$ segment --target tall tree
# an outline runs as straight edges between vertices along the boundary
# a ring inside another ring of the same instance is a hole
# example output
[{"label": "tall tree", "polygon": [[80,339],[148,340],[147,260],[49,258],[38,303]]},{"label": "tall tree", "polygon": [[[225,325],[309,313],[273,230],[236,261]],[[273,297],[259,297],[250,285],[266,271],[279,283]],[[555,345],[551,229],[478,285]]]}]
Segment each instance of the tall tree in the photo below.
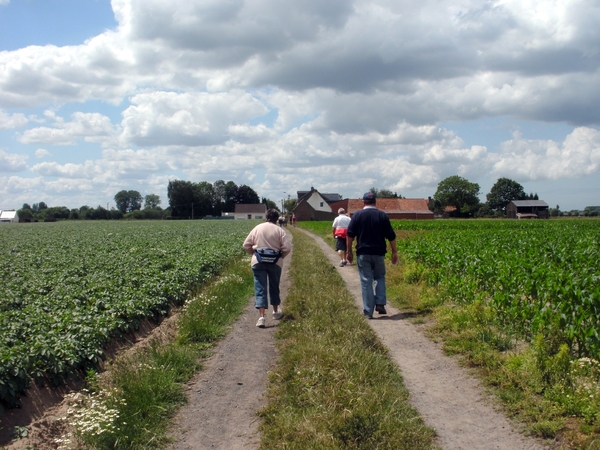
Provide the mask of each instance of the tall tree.
[{"label": "tall tree", "polygon": [[284,207],[285,211],[290,212],[293,210],[297,203],[297,199],[291,198],[292,199],[285,200],[284,203]]},{"label": "tall tree", "polygon": [[449,206],[455,207],[457,212],[453,215],[460,216],[467,216],[478,210],[480,202],[478,196],[480,192],[480,186],[476,183],[472,183],[456,174],[443,180],[438,184],[438,188],[433,198],[437,204],[443,208]]},{"label": "tall tree", "polygon": [[269,209],[275,209],[278,211],[283,212],[279,210],[281,209],[280,208],[275,201],[262,197],[261,203],[265,204],[268,210]]},{"label": "tall tree", "polygon": [[194,218],[200,218],[204,216],[208,216],[213,214],[213,187],[211,183],[204,181],[194,184]]},{"label": "tall tree", "polygon": [[143,198],[141,194],[137,191],[133,190],[125,191],[127,190],[120,190],[114,197],[115,202],[118,210],[120,210],[123,214],[137,210],[141,209]]},{"label": "tall tree", "polygon": [[517,182],[507,178],[500,178],[492,187],[490,191],[486,196],[488,205],[494,210],[499,211],[505,211],[506,206],[513,200],[521,200],[526,198],[526,194],[522,186]]},{"label": "tall tree", "polygon": [[246,185],[240,185],[237,190],[236,197],[236,203],[245,204],[256,204],[261,203],[258,194],[250,187]]},{"label": "tall tree", "polygon": [[149,194],[145,196],[144,203],[144,209],[148,210],[149,209],[153,210],[158,209],[160,208],[159,204],[160,206],[161,201],[159,196],[155,194]]},{"label": "tall tree", "polygon": [[181,218],[191,218],[192,214],[192,206],[194,202],[194,187],[192,182],[180,180],[170,180],[168,186],[167,193],[172,217]]}]

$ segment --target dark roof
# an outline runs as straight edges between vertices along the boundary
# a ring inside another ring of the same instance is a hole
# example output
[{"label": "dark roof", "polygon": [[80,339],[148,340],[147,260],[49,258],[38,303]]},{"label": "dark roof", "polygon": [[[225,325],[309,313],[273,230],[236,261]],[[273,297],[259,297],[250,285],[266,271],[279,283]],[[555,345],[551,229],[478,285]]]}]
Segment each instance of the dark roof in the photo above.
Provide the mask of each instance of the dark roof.
[{"label": "dark roof", "polygon": [[515,200],[510,203],[512,203],[518,207],[548,207],[549,205],[545,202],[541,200]]},{"label": "dark roof", "polygon": [[299,200],[310,194],[314,191],[318,192],[321,197],[328,203],[336,202],[337,201],[342,200],[342,196],[340,194],[336,193],[322,193],[318,191],[315,189],[308,191],[297,191],[297,195]]},{"label": "dark roof", "polygon": [[236,204],[235,207],[235,213],[239,214],[248,213],[266,213],[267,208],[265,204],[261,203],[257,204]]}]

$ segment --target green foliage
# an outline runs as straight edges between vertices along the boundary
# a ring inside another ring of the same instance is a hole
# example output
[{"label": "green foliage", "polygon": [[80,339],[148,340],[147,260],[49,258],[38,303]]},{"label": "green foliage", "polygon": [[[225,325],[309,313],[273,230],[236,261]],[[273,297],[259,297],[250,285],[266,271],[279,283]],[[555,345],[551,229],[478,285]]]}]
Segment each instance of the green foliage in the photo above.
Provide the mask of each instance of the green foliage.
[{"label": "green foliage", "polygon": [[233,212],[236,203],[257,204],[259,200],[258,194],[250,187],[246,185],[242,185],[238,186],[231,181],[226,183],[222,180],[218,180],[214,185],[205,181],[194,183],[189,181],[177,180],[170,180],[168,187],[168,193],[169,203],[173,217],[186,219],[191,218],[200,218],[204,216],[215,215],[220,215],[223,211]]},{"label": "green foliage", "polygon": [[418,229],[432,231],[418,234],[414,238],[398,240],[399,250],[407,260],[421,263],[430,270],[429,280],[435,280],[440,289],[455,302],[468,303],[483,301],[496,312],[503,324],[518,328],[525,339],[541,334],[545,336],[554,335],[561,329],[564,343],[579,356],[600,357],[600,337],[596,319],[600,313],[600,269],[597,262],[600,258],[600,223],[593,221],[566,221],[507,221],[423,222],[393,221],[396,229]]},{"label": "green foliage", "polygon": [[433,197],[434,201],[442,207],[452,206],[456,207],[455,215],[462,216],[468,216],[475,213],[479,208],[480,203],[478,196],[480,192],[480,186],[476,183],[472,183],[462,177],[455,175],[442,180],[439,184],[436,192]]},{"label": "green foliage", "polygon": [[495,210],[504,211],[507,205],[512,201],[525,199],[526,195],[522,185],[516,182],[507,178],[500,178],[492,187],[490,191],[486,196],[489,207]]},{"label": "green foliage", "polygon": [[172,304],[182,304],[196,286],[204,284],[232,258],[243,254],[241,243],[255,223],[250,221],[204,222],[112,222],[62,222],[54,224],[38,224],[33,227],[1,227],[0,232],[0,326],[0,399],[12,404],[32,379],[47,379],[57,384],[77,370],[94,366],[102,356],[102,346],[121,333],[135,327],[144,319],[166,314]]},{"label": "green foliage", "polygon": [[114,196],[114,200],[116,204],[118,210],[124,214],[130,212],[141,209],[143,198],[139,192],[134,190],[121,190]]},{"label": "green foliage", "polygon": [[397,194],[396,192],[392,192],[391,190],[387,189],[383,189],[379,190],[375,187],[371,187],[369,191],[375,194],[377,198],[402,198],[402,196]]},{"label": "green foliage", "polygon": [[145,196],[144,201],[144,209],[147,210],[156,210],[160,209],[160,207],[161,201],[159,196],[155,194],[149,194]]}]

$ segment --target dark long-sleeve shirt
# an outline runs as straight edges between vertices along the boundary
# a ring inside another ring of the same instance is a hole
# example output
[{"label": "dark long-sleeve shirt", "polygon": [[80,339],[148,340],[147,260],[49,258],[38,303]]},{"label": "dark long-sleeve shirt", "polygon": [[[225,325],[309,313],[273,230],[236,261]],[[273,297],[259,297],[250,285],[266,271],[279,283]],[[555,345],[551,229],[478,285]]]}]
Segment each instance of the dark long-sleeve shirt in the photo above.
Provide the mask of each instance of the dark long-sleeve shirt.
[{"label": "dark long-sleeve shirt", "polygon": [[391,225],[389,218],[385,212],[379,210],[374,207],[367,207],[354,213],[348,227],[347,236],[351,238],[356,238],[357,242],[356,251],[357,255],[378,255],[383,256],[386,252],[386,239],[393,242],[396,238],[396,234]]}]

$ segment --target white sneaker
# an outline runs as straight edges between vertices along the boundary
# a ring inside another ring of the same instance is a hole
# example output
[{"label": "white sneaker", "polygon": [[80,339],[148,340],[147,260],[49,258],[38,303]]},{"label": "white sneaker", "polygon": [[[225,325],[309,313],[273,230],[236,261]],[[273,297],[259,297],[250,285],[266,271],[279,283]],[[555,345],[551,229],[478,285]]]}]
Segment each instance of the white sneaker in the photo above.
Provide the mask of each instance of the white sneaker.
[{"label": "white sneaker", "polygon": [[282,314],[281,310],[277,310],[279,311],[273,311],[272,315],[274,320],[280,320],[282,318]]},{"label": "white sneaker", "polygon": [[259,317],[259,318],[256,324],[256,327],[263,328],[265,327],[265,317]]}]

